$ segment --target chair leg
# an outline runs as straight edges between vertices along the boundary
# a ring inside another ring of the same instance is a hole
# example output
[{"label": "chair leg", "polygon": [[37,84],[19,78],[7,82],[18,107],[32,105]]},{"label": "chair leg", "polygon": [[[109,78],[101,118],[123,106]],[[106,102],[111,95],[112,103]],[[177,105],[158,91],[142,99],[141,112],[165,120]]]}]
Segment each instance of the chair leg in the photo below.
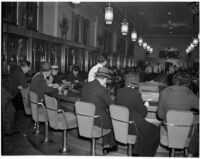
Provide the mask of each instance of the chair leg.
[{"label": "chair leg", "polygon": [[72,151],[68,148],[67,147],[67,130],[64,130],[63,133],[63,138],[62,142],[63,140],[62,145],[62,149],[58,151],[61,153],[68,153]]},{"label": "chair leg", "polygon": [[40,132],[39,127],[39,122],[35,122],[36,124],[36,130],[34,131],[34,135],[38,136]]},{"label": "chair leg", "polygon": [[184,150],[184,156],[187,157],[188,155],[188,149],[186,147]]},{"label": "chair leg", "polygon": [[128,144],[128,156],[132,156],[132,144]]},{"label": "chair leg", "polygon": [[172,148],[170,151],[170,156],[168,157],[175,157],[175,149]]},{"label": "chair leg", "polygon": [[49,128],[48,123],[48,121],[46,121],[45,124],[45,131],[43,143],[45,143],[49,142],[48,131],[48,126]]},{"label": "chair leg", "polygon": [[96,146],[95,142],[95,138],[92,138],[92,142],[91,146],[92,148],[91,155],[94,156],[95,156],[95,146]]}]

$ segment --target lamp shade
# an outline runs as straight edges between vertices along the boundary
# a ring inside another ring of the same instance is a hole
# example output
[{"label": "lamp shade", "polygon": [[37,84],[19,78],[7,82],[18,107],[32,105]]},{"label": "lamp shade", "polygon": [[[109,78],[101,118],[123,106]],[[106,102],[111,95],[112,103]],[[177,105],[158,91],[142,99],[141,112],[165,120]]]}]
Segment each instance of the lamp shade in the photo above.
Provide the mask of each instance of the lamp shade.
[{"label": "lamp shade", "polygon": [[190,46],[191,49],[195,49],[193,48],[195,47],[193,43],[191,43]]},{"label": "lamp shade", "polygon": [[122,35],[127,35],[128,31],[128,26],[129,24],[126,19],[124,19],[121,24],[122,24],[121,27],[121,31]]},{"label": "lamp shade", "polygon": [[150,51],[148,52],[152,53],[153,52],[153,48],[150,48]]},{"label": "lamp shade", "polygon": [[195,38],[194,40],[193,38],[193,42],[192,42],[194,46],[197,46],[198,44],[198,39]]},{"label": "lamp shade", "polygon": [[137,38],[137,32],[136,31],[132,31],[131,36],[132,41],[134,41],[135,42]]},{"label": "lamp shade", "polygon": [[200,34],[199,32],[198,36],[199,42],[200,40]]},{"label": "lamp shade", "polygon": [[150,51],[150,47],[151,46],[147,45],[147,51]]},{"label": "lamp shade", "polygon": [[140,38],[138,38],[138,42],[139,46],[142,46],[143,42],[143,40],[140,36]]},{"label": "lamp shade", "polygon": [[113,8],[109,6],[110,7],[106,7],[105,10],[105,23],[108,24],[112,24],[113,18]]},{"label": "lamp shade", "polygon": [[146,49],[147,47],[147,43],[145,41],[143,44],[143,48]]},{"label": "lamp shade", "polygon": [[190,50],[188,49],[186,49],[186,54],[189,54]]}]

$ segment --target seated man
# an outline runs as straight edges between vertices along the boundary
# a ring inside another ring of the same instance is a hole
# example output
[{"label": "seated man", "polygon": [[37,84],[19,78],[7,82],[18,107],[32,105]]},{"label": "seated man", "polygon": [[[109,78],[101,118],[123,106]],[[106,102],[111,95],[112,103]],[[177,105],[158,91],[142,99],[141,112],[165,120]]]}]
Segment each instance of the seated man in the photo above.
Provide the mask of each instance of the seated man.
[{"label": "seated man", "polygon": [[[112,129],[112,125],[108,109],[109,105],[113,104],[113,101],[112,101],[106,88],[105,89],[107,79],[112,77],[109,75],[109,71],[108,69],[104,67],[100,67],[97,72],[94,81],[86,83],[83,87],[81,91],[81,96],[80,100],[85,102],[89,102],[95,104],[96,108],[96,110],[95,114],[97,115],[101,115],[102,119],[102,124],[103,128],[108,129]],[[113,133],[109,133],[103,137],[103,152],[104,154],[109,152],[111,151],[115,151],[117,150],[117,146],[114,139]],[[100,126],[100,121],[98,120],[96,120],[94,124],[98,126]]]},{"label": "seated man", "polygon": [[67,79],[71,82],[74,83],[78,83],[82,82],[82,80],[79,74],[79,67],[75,65],[73,68],[71,73],[69,74]]},{"label": "seated man", "polygon": [[[120,88],[117,92],[116,100],[116,104],[119,105],[127,107],[129,110],[129,120],[134,121],[136,122],[137,130],[138,130],[137,135],[137,141],[134,147],[133,148],[133,153],[134,155],[145,156],[154,156],[155,154],[160,141],[159,135],[160,135],[159,127],[156,126],[150,123],[143,118],[147,115],[147,108],[144,106],[141,95],[139,92],[138,88],[139,82],[139,74],[135,73],[128,73],[125,79],[125,84],[126,86],[124,88]],[[136,133],[133,127],[130,127],[129,132],[130,134],[134,134]]]},{"label": "seated man", "polygon": [[35,92],[38,96],[38,99],[39,101],[43,99],[45,94],[59,93],[57,92],[60,91],[60,87],[56,88],[55,88],[48,86],[46,79],[48,77],[51,75],[51,68],[49,63],[45,62],[43,64],[42,62],[41,68],[41,72],[36,74],[32,79],[30,87],[30,91],[31,91]]},{"label": "seated man", "polygon": [[51,76],[53,79],[52,83],[62,84],[61,83],[63,82],[61,81],[65,79],[63,74],[59,71],[59,69],[58,65],[54,64],[56,65],[53,65],[51,66],[52,70]]},{"label": "seated man", "polygon": [[[173,81],[173,86],[170,86],[166,88],[162,91],[160,96],[159,103],[157,111],[157,114],[160,119],[165,121],[166,123],[166,113],[167,115],[168,110],[183,110],[187,111],[193,109],[199,111],[199,100],[197,96],[189,89],[188,88],[190,84],[190,79],[182,73],[181,74],[179,73],[178,75],[174,76]],[[189,150],[197,150],[196,152],[190,152],[194,155],[198,154],[198,149],[199,148],[192,147],[194,148],[189,147]],[[194,146],[199,146],[199,143],[195,144],[192,143],[189,145]],[[191,140],[191,142],[194,141],[196,140]]]}]

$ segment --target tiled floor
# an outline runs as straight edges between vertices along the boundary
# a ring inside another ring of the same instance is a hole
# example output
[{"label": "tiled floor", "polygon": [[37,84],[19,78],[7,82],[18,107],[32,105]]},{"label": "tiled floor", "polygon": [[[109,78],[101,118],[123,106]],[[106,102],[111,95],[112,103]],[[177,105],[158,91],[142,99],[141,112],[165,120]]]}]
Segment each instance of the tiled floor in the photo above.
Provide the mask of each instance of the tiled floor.
[{"label": "tiled floor", "polygon": [[[20,134],[10,137],[3,137],[2,140],[2,154],[5,155],[62,155],[57,151],[61,148],[62,132],[58,132],[50,130],[49,135],[50,140],[51,138],[51,143],[46,144],[42,144],[41,142],[43,138],[44,125],[41,125],[40,129],[42,133],[38,136],[34,136],[33,133],[34,129],[33,128],[33,123],[31,117],[27,116],[24,116],[24,115],[23,111],[18,111],[16,115],[16,130],[20,130]],[[90,155],[90,141],[87,139],[81,138],[78,136],[78,132],[77,129],[75,129],[68,132],[68,139],[69,147],[72,151],[68,154],[66,155],[81,156],[86,156]],[[127,151],[126,146],[119,145],[119,149],[117,152],[108,154],[110,156],[126,156]],[[168,150],[165,149],[159,146],[159,147],[155,156],[158,157],[168,157]],[[99,155],[103,155],[102,152],[101,139],[97,141],[96,148],[96,154]],[[177,152],[176,156],[182,157],[183,152]]]}]

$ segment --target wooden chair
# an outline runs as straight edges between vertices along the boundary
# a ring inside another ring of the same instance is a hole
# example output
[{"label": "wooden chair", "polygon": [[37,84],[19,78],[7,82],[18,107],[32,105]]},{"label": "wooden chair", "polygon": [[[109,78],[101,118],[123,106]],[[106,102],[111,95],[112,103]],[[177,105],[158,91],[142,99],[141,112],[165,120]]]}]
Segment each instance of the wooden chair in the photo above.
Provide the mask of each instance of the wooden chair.
[{"label": "wooden chair", "polygon": [[135,126],[136,134],[137,132],[137,127],[134,121],[129,121],[129,112],[128,108],[127,108],[123,106],[114,105],[110,105],[109,108],[110,113],[113,127],[115,137],[116,141],[121,142],[119,143],[127,144],[128,146],[128,150],[127,152],[128,156],[132,156],[132,145],[134,145],[136,141],[137,137],[136,135],[129,135],[128,132],[129,125],[132,124]]},{"label": "wooden chair", "polygon": [[29,91],[30,102],[32,115],[32,119],[36,122],[36,128],[35,135],[38,135],[40,133],[39,126],[39,122],[45,122],[45,130],[44,141],[42,142],[46,143],[49,142],[48,133],[48,118],[47,114],[46,109],[43,104],[43,103],[38,101],[38,97],[36,93],[32,91]]},{"label": "wooden chair", "polygon": [[58,151],[62,153],[68,153],[71,151],[68,147],[67,149],[67,131],[68,129],[72,129],[77,127],[77,122],[76,117],[73,113],[69,112],[65,112],[61,109],[58,109],[57,100],[53,97],[52,97],[45,95],[45,98],[46,108],[48,116],[50,127],[56,130],[63,130],[63,136],[62,149]]},{"label": "wooden chair", "polygon": [[[109,129],[103,129],[101,125],[101,127],[95,126],[94,123],[94,119],[98,117],[101,122],[101,116],[99,115],[95,115],[95,112],[96,108],[94,104],[80,101],[77,101],[75,104],[75,108],[78,124],[78,128],[80,136],[87,137],[87,138],[91,138],[91,143],[92,141],[91,148],[91,155],[94,156],[95,154],[95,145],[96,139],[102,137],[107,134],[111,132],[111,130]],[[102,121],[101,124],[102,125]]]},{"label": "wooden chair", "polygon": [[160,138],[160,143],[165,146],[169,147],[171,150],[169,156],[175,156],[175,149],[184,149],[185,151],[185,156],[187,156],[187,149],[190,141],[190,137],[188,136],[191,128],[192,128],[193,117],[193,113],[190,111],[183,111],[173,110],[169,110],[167,113],[166,117],[167,123],[163,122],[162,123],[163,126],[161,127]]}]

